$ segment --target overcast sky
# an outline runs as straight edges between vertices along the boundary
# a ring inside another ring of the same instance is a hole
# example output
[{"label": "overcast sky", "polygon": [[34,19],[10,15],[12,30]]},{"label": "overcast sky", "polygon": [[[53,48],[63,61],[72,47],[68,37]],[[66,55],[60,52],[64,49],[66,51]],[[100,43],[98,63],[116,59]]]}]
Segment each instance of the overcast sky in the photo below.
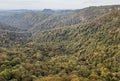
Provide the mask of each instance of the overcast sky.
[{"label": "overcast sky", "polygon": [[53,9],[79,9],[90,6],[107,5],[120,4],[120,0],[0,0],[0,9],[42,9],[46,8]]}]

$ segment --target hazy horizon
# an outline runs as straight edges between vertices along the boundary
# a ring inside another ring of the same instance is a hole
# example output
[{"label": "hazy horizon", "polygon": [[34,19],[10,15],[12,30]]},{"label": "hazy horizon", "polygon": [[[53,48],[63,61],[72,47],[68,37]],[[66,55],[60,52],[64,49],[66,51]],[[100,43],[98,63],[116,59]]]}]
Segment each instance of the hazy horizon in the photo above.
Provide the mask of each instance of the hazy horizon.
[{"label": "hazy horizon", "polygon": [[73,0],[65,0],[67,1],[63,0],[59,1],[53,0],[11,0],[13,1],[7,0],[0,0],[0,10],[9,10],[24,9],[32,10],[47,9],[55,9],[53,10],[60,9],[79,9],[91,6],[97,6],[112,5],[118,5],[120,4],[120,0],[114,0],[108,1],[110,0],[101,0],[103,1],[97,0],[75,0],[77,1]]}]

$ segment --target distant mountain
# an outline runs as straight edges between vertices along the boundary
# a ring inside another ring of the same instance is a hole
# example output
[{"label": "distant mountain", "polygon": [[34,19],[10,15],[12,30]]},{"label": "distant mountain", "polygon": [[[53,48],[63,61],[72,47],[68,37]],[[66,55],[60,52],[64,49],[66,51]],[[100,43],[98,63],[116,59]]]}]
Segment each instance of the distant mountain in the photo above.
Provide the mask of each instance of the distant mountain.
[{"label": "distant mountain", "polygon": [[38,22],[40,23],[34,25],[30,30],[33,31],[44,30],[52,28],[60,27],[69,26],[77,24],[82,24],[88,22],[97,18],[103,15],[104,14],[105,14],[113,10],[118,10],[120,7],[119,5],[115,6],[108,6],[94,7],[95,6],[91,7],[85,8],[81,10],[75,10],[71,12],[71,10],[69,13],[67,12],[63,14],[59,14],[53,15],[46,19],[41,22]]},{"label": "distant mountain", "polygon": [[0,16],[0,21],[2,22],[10,25],[18,28],[27,30],[31,28],[32,26],[33,28],[33,25],[39,22],[40,22],[45,19],[49,17],[48,16],[52,15],[51,14],[47,14],[42,12],[36,12],[30,11],[32,12],[27,12],[23,13],[19,14],[21,13],[17,14],[15,14],[4,16]]},{"label": "distant mountain", "polygon": [[49,13],[54,13],[54,10],[50,9],[43,9],[42,12]]},{"label": "distant mountain", "polygon": [[[33,32],[49,29],[59,27],[69,26],[81,23],[81,24],[92,20],[98,17],[100,17],[100,16],[113,10],[118,10],[120,7],[120,5],[115,5],[113,6],[109,6],[91,7],[86,8],[78,10],[60,10],[54,11],[50,9],[45,9],[42,11],[36,11],[38,12],[34,11],[26,12],[18,14],[9,15],[5,16],[0,16],[0,22],[2,22],[10,25],[16,27],[27,30]],[[49,12],[51,13],[48,13]]]},{"label": "distant mountain", "polygon": [[18,28],[14,27],[13,27],[9,25],[1,23],[0,24],[0,30],[13,31],[24,31]]},{"label": "distant mountain", "polygon": [[3,23],[0,23],[0,47],[11,47],[15,45],[18,45],[23,44],[31,40],[30,39],[31,34],[24,31],[24,30],[14,27],[11,26]]},{"label": "distant mountain", "polygon": [[[8,16],[9,24],[12,26],[29,30],[27,31],[12,31],[8,28],[0,30],[0,81],[119,81],[120,79],[120,23],[120,10],[119,5],[115,6],[109,6],[91,7],[85,8],[81,10],[67,11],[63,12],[59,11],[52,13],[48,13],[40,11],[41,12],[31,12],[19,14]],[[33,32],[35,33],[29,33],[29,31]],[[5,23],[6,20],[3,19]],[[7,16],[4,18],[7,19]]]},{"label": "distant mountain", "polygon": [[19,10],[0,10],[0,16],[5,16],[15,14],[19,14],[32,11],[33,10],[29,10],[21,9]]}]

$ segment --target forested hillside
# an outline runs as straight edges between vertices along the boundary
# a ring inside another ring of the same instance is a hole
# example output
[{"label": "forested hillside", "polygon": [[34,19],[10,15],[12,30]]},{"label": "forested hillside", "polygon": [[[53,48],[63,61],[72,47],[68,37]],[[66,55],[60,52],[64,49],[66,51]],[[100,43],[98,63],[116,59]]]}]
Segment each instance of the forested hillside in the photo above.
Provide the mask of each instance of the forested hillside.
[{"label": "forested hillside", "polygon": [[75,10],[71,12],[70,10],[70,13],[62,14],[55,15],[51,16],[47,19],[42,22],[39,23],[34,25],[34,28],[33,26],[32,31],[41,30],[52,28],[62,27],[67,26],[69,26],[81,23],[81,24],[84,23],[88,22],[95,19],[96,18],[102,16],[104,14],[109,12],[113,10],[118,10],[118,9],[120,6],[111,6],[101,7],[103,6],[99,7],[93,7],[95,6],[91,7],[85,8],[81,10]]},{"label": "forested hillside", "polygon": [[45,13],[41,12],[37,12],[29,11],[28,12],[20,13],[13,14],[5,16],[0,16],[0,21],[4,23],[8,24],[14,27],[17,27],[21,29],[27,30],[31,28],[31,26],[32,28],[34,24],[40,22],[45,19],[49,17],[50,14]]},{"label": "forested hillside", "polygon": [[[28,24],[33,21],[33,23],[37,23],[39,24],[32,26],[34,27],[29,27],[27,24],[26,27],[28,31],[22,31],[6,30],[0,29],[0,81],[119,81],[120,79],[120,23],[120,10],[119,5],[115,6],[109,6],[93,7],[85,8],[81,10],[69,11],[59,11],[55,12],[48,9],[45,10],[40,12],[34,12],[34,17],[25,13],[23,13],[27,15],[22,18],[25,23],[27,18],[30,19],[32,18],[33,20],[29,20],[30,22]],[[16,19],[17,20],[20,26],[20,20]],[[38,18],[40,22],[36,21]],[[42,13],[42,15],[41,15],[38,13]],[[30,32],[34,32],[35,33],[30,33]],[[53,13],[55,14],[57,15],[53,15]],[[43,17],[44,21],[42,19]],[[20,18],[21,19],[22,15]],[[73,19],[72,21],[70,20]],[[69,22],[70,24],[67,23]],[[78,23],[73,23],[76,22]],[[21,27],[23,30],[22,26]]]},{"label": "forested hillside", "polygon": [[4,30],[13,31],[24,31],[18,28],[14,27],[13,27],[9,25],[2,23],[0,23],[0,30]]},{"label": "forested hillside", "polygon": [[46,9],[42,11],[34,11],[34,10],[23,12],[25,13],[17,13],[9,15],[0,16],[0,22],[2,22],[10,25],[14,27],[18,27],[19,29],[23,29],[33,32],[35,32],[39,30],[43,30],[59,27],[69,26],[77,24],[82,23],[93,20],[94,19],[101,16],[106,13],[112,10],[118,10],[120,6],[119,5],[116,5],[112,6],[107,6],[95,7],[95,6],[82,9],[78,10],[69,10],[61,11],[63,10],[59,11],[59,10],[57,11]]},{"label": "forested hillside", "polygon": [[15,45],[19,45],[24,44],[30,41],[31,33],[15,32],[11,31],[4,31],[0,30],[0,47],[13,47]]}]

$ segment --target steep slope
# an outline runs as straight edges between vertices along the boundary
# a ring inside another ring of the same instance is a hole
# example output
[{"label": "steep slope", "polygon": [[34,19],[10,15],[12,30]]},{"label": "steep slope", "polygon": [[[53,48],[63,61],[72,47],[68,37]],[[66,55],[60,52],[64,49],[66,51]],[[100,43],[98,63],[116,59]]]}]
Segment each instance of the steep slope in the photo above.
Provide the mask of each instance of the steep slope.
[{"label": "steep slope", "polygon": [[0,47],[10,47],[18,45],[22,45],[30,41],[30,38],[31,34],[29,33],[20,32],[10,31],[6,31],[0,30]]},{"label": "steep slope", "polygon": [[0,16],[0,21],[4,23],[8,24],[15,27],[26,30],[31,29],[29,28],[33,27],[34,24],[40,22],[45,19],[49,17],[51,14],[48,14],[43,12],[39,12],[33,11],[35,12],[31,11],[29,11],[27,12],[14,14],[5,16]]},{"label": "steep slope", "polygon": [[89,22],[83,25],[75,25],[71,27],[61,28],[50,30],[42,32],[40,32],[36,34],[33,35],[33,39],[35,39],[35,41],[44,43],[44,42],[46,43],[50,42],[48,43],[63,44],[61,45],[66,46],[65,48],[72,50],[69,52],[74,53],[80,51],[80,49],[84,49],[82,50],[89,49],[96,49],[94,48],[89,47],[93,45],[95,48],[95,46],[108,45],[108,46],[113,45],[115,44],[116,46],[119,42],[119,35],[120,19],[120,15],[119,11],[115,11],[117,12],[108,13],[108,14],[101,17],[91,22]]},{"label": "steep slope", "polygon": [[[56,70],[59,76],[59,74],[61,74],[61,68],[62,66],[65,70],[64,72],[68,74],[75,74],[79,76],[82,81],[90,80],[91,81],[93,80],[98,81],[109,81],[116,80],[116,81],[120,79],[119,72],[120,74],[118,67],[120,67],[120,62],[119,57],[120,59],[120,53],[119,48],[120,42],[120,11],[113,11],[95,20],[85,24],[86,25],[76,25],[72,27],[67,27],[63,29],[55,29],[47,31],[37,33],[34,38],[35,40],[35,38],[38,39],[34,41],[36,41],[40,44],[42,44],[43,49],[48,56],[51,57],[47,63],[46,65],[54,64],[51,69],[51,66],[47,66],[51,71],[54,66],[55,72]],[[57,50],[60,53],[56,53],[56,50],[58,48],[62,48],[59,50],[64,51],[64,54],[59,54],[62,53]],[[37,81],[44,79],[42,80],[50,79],[49,75],[48,77],[42,78]],[[40,49],[38,44],[37,46],[36,44],[36,48],[38,45],[38,49]],[[51,51],[55,51],[53,54]],[[64,77],[58,77],[61,79]],[[57,67],[57,71],[55,68]],[[61,63],[62,65],[58,64]],[[54,78],[54,75],[53,77],[50,78]],[[59,67],[60,70],[58,70]],[[59,47],[56,46],[58,45]],[[55,48],[56,48],[55,50],[54,49]]]},{"label": "steep slope", "polygon": [[85,8],[83,9],[70,11],[68,14],[68,12],[63,14],[59,14],[50,16],[48,19],[46,19],[39,23],[34,25],[34,28],[33,26],[32,31],[43,30],[57,27],[61,27],[75,25],[75,24],[87,22],[99,17],[106,13],[107,13],[113,10],[118,10],[120,7],[120,5],[117,5],[113,6],[108,6],[94,7],[96,6]]},{"label": "steep slope", "polygon": [[22,30],[15,27],[13,27],[9,25],[1,23],[0,24],[0,30],[4,30],[13,31],[22,31]]},{"label": "steep slope", "polygon": [[[120,19],[120,15],[119,10],[117,11],[112,11],[92,21],[82,25],[80,24],[74,25],[69,27],[61,28],[56,28],[51,30],[39,32],[32,35],[36,38],[33,38],[38,40],[38,42],[47,42],[51,41],[55,42],[64,41],[69,41],[74,40],[79,37],[81,36],[82,37],[84,36],[86,40],[88,36],[92,37],[93,34],[95,38],[96,37],[98,37],[102,32],[103,34],[108,34],[106,35],[105,35],[106,37],[104,38],[107,38],[107,36],[108,35],[110,34],[111,35],[110,33],[116,32],[118,30],[119,30],[120,23],[119,25]],[[115,31],[113,30],[117,30]],[[99,35],[97,36],[95,35]],[[72,39],[73,38],[75,39]]]},{"label": "steep slope", "polygon": [[[35,32],[32,36],[32,41],[25,43],[22,44],[24,45],[18,46],[16,45],[12,47],[11,46],[7,48],[1,48],[0,46],[0,80],[3,81],[10,81],[8,80],[15,81],[65,81],[119,81],[120,79],[120,48],[120,12],[117,8],[117,10],[113,10],[108,12],[97,18],[96,19],[83,24],[78,24],[67,27],[69,26],[67,26],[63,28],[56,28],[48,30],[37,32]],[[12,36],[11,36],[10,32],[6,35],[6,34],[0,37],[7,36],[9,37],[5,37],[8,38],[13,36],[17,34],[12,34]],[[23,37],[27,39],[28,36]],[[17,36],[15,36],[19,38],[21,37]],[[3,38],[2,38],[1,40],[5,39]]]},{"label": "steep slope", "polygon": [[112,10],[118,10],[120,7],[120,5],[112,5],[114,6],[109,6],[93,7],[95,6],[91,7],[90,7],[78,10],[71,10],[59,11],[55,11],[47,9],[46,9],[42,11],[31,11],[19,14],[10,15],[4,16],[0,16],[0,22],[7,23],[5,24],[10,24],[12,26],[27,30],[32,31],[30,32],[34,32],[53,28],[60,27],[75,25],[75,24],[87,22],[92,20],[98,17],[99,17],[104,14],[107,13]]},{"label": "steep slope", "polygon": [[14,27],[11,26],[6,24],[0,23],[0,47],[11,47],[17,45],[24,44],[28,42],[29,40],[30,42],[30,38],[28,38],[32,35],[31,34],[24,31],[18,28]]}]

